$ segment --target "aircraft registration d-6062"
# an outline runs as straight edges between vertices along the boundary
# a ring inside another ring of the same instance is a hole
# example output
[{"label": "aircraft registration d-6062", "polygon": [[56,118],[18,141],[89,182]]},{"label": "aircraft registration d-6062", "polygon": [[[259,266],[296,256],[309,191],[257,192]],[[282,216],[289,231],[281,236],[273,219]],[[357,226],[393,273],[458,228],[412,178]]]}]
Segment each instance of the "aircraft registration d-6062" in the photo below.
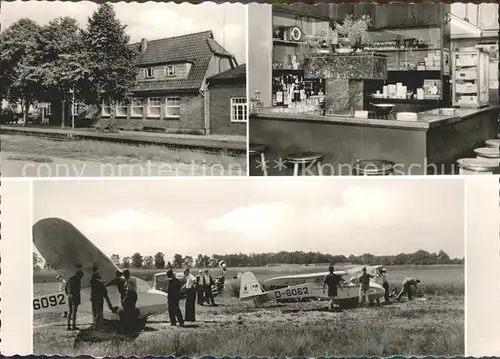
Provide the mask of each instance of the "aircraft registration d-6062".
[{"label": "aircraft registration d-6062", "polygon": [[303,296],[307,296],[310,294],[310,290],[308,286],[302,285],[303,286],[298,285],[300,286],[296,286],[279,290],[275,290],[274,293],[276,299],[286,299],[295,298]]}]

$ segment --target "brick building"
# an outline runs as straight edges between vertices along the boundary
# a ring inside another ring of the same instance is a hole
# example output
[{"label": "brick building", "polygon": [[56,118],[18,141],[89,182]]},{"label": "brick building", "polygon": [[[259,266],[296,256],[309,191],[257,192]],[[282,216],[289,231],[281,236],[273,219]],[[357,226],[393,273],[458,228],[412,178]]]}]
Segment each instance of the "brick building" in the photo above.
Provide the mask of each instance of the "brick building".
[{"label": "brick building", "polygon": [[208,130],[210,134],[221,134],[246,136],[248,111],[246,88],[246,65],[243,64],[233,69],[218,74],[208,78],[207,83],[206,101],[207,105]]},{"label": "brick building", "polygon": [[[117,124],[120,129],[131,130],[159,130],[171,133],[182,133],[203,134],[207,133],[207,117],[205,113],[206,80],[210,77],[238,66],[236,59],[219,44],[214,39],[211,31],[197,33],[150,41],[144,39],[139,43],[131,45],[138,51],[137,63],[138,71],[136,86],[132,89],[133,97],[129,102],[117,103],[115,111]],[[105,119],[109,118],[111,109],[109,105],[104,104],[98,126],[107,125]]]}]

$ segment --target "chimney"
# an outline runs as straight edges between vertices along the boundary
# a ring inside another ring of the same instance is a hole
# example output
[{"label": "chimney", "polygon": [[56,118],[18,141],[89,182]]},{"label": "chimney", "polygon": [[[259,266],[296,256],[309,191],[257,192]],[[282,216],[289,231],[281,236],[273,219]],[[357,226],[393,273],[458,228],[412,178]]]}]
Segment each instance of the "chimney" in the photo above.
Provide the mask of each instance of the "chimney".
[{"label": "chimney", "polygon": [[140,50],[141,54],[144,54],[146,52],[147,46],[148,43],[146,38],[142,38],[141,41]]}]

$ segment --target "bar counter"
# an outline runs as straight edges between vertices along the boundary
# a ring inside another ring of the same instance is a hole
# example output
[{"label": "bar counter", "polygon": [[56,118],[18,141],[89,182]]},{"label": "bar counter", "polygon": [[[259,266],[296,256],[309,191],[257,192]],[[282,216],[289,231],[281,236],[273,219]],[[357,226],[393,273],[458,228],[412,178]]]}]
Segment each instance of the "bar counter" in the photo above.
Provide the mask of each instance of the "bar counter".
[{"label": "bar counter", "polygon": [[[476,109],[455,108],[455,115],[442,115],[439,109],[418,113],[418,121],[406,121],[362,118],[340,115],[306,115],[286,112],[278,108],[264,109],[250,114],[249,133],[250,142],[269,146],[266,153],[269,175],[290,175],[290,169],[284,169],[281,163],[286,155],[295,152],[311,151],[325,154],[323,175],[350,175],[353,163],[357,160],[387,160],[396,163],[395,175],[458,174],[456,163],[459,158],[474,157],[473,149],[484,146],[484,141],[497,137],[499,106],[489,106]],[[251,162],[250,175],[261,175],[261,171]]]}]

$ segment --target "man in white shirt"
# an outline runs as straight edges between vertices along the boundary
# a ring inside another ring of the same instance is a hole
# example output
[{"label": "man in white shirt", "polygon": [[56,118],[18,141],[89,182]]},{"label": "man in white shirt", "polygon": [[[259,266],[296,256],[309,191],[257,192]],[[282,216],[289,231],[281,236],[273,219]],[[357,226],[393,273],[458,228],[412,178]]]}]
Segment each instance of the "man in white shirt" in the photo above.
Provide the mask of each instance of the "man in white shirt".
[{"label": "man in white shirt", "polygon": [[186,290],[185,314],[185,321],[195,322],[195,313],[196,291],[195,287],[196,283],[196,278],[191,274],[189,269],[185,269],[184,274],[186,282],[185,286]]},{"label": "man in white shirt", "polygon": [[[63,278],[61,274],[57,274],[56,278],[59,282],[59,292],[66,292],[66,282]],[[63,314],[63,317],[67,319],[68,313],[66,310]]]}]

